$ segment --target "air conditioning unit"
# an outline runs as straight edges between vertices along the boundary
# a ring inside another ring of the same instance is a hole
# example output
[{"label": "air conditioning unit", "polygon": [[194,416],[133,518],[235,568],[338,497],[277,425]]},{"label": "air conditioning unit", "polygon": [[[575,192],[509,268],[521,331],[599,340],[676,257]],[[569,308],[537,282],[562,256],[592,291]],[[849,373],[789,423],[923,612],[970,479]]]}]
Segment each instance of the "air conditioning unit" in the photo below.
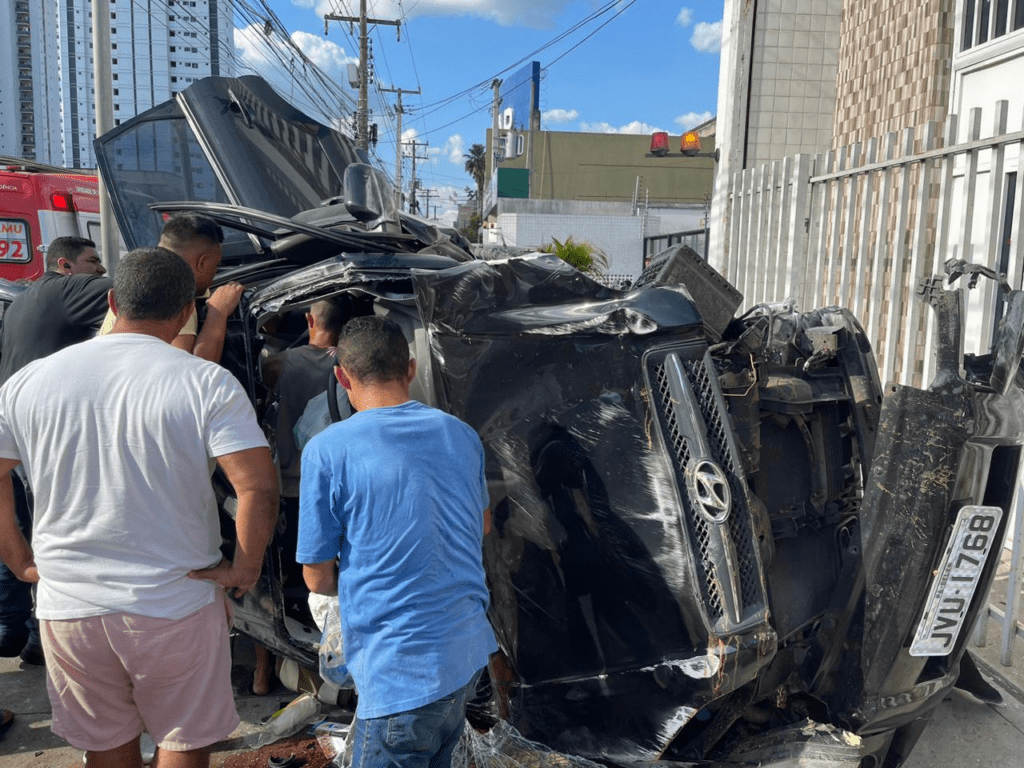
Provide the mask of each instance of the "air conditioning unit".
[{"label": "air conditioning unit", "polygon": [[507,107],[500,116],[499,127],[503,130],[511,130],[514,123],[514,109],[511,107]]},{"label": "air conditioning unit", "polygon": [[525,147],[525,139],[522,133],[509,133],[503,139],[503,155],[504,159],[511,159],[519,156],[523,154]]}]

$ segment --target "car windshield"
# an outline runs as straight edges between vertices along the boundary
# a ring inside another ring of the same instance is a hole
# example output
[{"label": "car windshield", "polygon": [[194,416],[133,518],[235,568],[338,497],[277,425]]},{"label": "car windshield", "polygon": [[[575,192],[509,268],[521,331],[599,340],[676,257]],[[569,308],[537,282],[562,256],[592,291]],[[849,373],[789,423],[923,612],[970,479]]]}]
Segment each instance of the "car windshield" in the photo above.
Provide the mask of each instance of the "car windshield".
[{"label": "car windshield", "polygon": [[[226,203],[289,217],[342,193],[345,166],[360,161],[359,152],[348,138],[312,119],[282,100],[261,78],[253,77],[237,78],[207,78],[182,91],[173,99],[130,120],[97,140],[97,161],[108,186],[127,247],[137,248],[157,241],[164,217],[149,207],[155,203],[178,201]],[[248,238],[236,231],[233,236],[241,241]]]}]

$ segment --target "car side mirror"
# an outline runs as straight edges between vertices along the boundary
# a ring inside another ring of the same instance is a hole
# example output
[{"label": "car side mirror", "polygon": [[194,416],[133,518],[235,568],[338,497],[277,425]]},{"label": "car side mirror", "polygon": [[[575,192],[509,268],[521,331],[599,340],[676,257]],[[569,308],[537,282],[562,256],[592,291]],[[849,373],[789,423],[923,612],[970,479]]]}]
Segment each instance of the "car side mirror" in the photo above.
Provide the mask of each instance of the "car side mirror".
[{"label": "car side mirror", "polygon": [[398,223],[398,214],[390,181],[381,171],[367,164],[351,163],[345,168],[343,180],[344,186],[344,202],[347,211],[357,220],[366,223],[369,230],[389,222]]}]

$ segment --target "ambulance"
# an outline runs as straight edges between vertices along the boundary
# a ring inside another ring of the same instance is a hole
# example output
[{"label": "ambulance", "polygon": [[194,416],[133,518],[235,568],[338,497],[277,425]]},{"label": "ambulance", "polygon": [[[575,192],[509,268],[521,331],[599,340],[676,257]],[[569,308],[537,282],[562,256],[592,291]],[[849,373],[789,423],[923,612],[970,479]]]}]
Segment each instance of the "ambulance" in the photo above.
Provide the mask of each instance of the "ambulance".
[{"label": "ambulance", "polygon": [[14,281],[35,279],[44,274],[47,245],[59,236],[81,236],[100,243],[98,183],[94,171],[72,171],[27,160],[0,156],[0,278]]}]

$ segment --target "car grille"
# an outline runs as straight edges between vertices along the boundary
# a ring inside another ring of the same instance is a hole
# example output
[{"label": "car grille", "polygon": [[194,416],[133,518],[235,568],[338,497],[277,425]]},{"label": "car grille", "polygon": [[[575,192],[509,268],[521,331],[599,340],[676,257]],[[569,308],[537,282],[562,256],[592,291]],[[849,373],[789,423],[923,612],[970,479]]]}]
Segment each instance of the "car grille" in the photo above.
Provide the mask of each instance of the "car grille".
[{"label": "car grille", "polygon": [[[726,632],[764,618],[766,601],[757,547],[755,543],[747,488],[741,474],[737,451],[728,431],[728,417],[710,356],[690,347],[655,351],[648,356],[646,366],[653,405],[664,441],[670,452],[682,503],[682,521],[689,535],[709,625],[718,632]],[[687,480],[687,469],[698,460],[709,460],[718,466],[726,478],[731,498],[728,516],[721,522],[708,518]]]}]

